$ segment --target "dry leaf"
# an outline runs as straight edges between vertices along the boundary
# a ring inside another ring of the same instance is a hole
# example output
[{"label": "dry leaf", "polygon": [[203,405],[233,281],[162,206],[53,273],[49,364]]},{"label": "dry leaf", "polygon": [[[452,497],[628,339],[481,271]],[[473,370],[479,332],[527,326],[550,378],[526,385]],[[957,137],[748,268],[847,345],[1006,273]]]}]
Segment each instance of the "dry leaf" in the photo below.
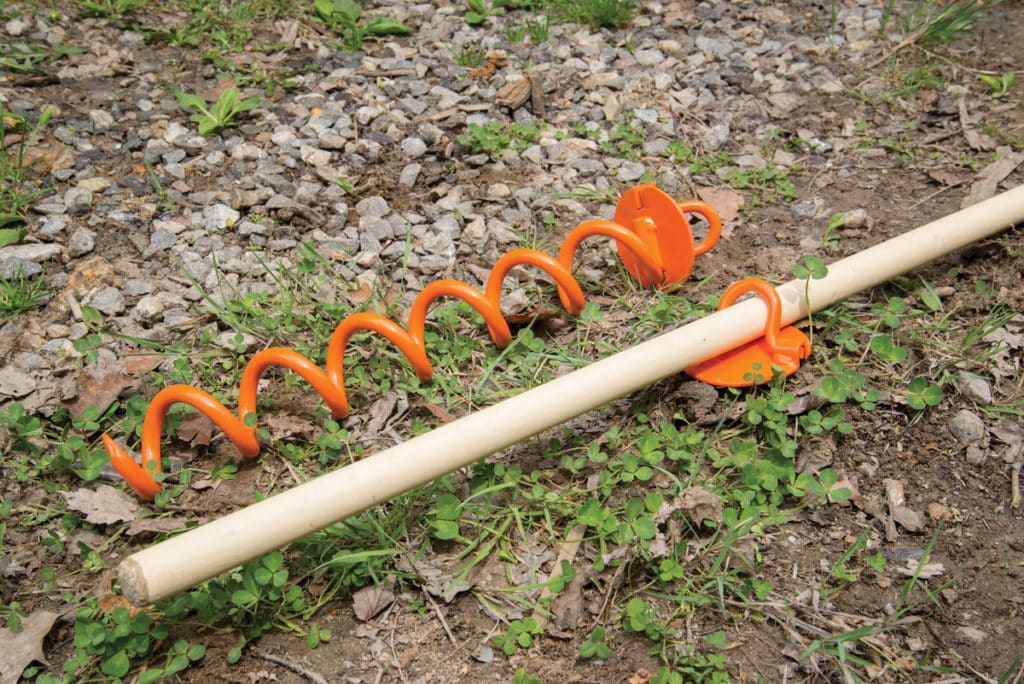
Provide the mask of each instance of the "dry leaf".
[{"label": "dry leaf", "polygon": [[416,405],[424,407],[436,418],[443,424],[454,422],[458,418],[443,408],[435,404],[425,402],[421,402]]},{"label": "dry leaf", "polygon": [[396,596],[389,589],[381,585],[363,587],[353,594],[353,609],[357,619],[364,622],[370,620],[384,610],[394,602]]},{"label": "dry leaf", "polygon": [[903,565],[895,567],[895,571],[902,575],[910,577],[916,576],[923,579],[939,576],[946,571],[942,563],[927,563],[918,568],[918,562],[910,560]]},{"label": "dry leaf", "polygon": [[125,536],[134,536],[149,532],[169,532],[184,528],[188,521],[182,518],[175,518],[141,518],[133,521],[125,532]]},{"label": "dry leaf", "polygon": [[192,447],[209,445],[212,439],[214,424],[209,418],[200,413],[192,413],[187,415],[182,419],[176,432],[178,439],[189,443]]},{"label": "dry leaf", "polygon": [[508,82],[498,90],[495,99],[496,104],[506,106],[512,109],[515,109],[523,105],[530,96],[531,92],[531,83],[529,78],[523,77],[517,80]]},{"label": "dry leaf", "polygon": [[100,484],[95,491],[83,488],[73,492],[59,492],[66,501],[69,508],[85,514],[86,521],[96,524],[109,524],[134,520],[141,508],[135,499],[122,491],[108,485]]},{"label": "dry leaf", "polygon": [[655,516],[655,523],[661,523],[668,519],[673,512],[682,510],[695,524],[699,525],[705,520],[710,520],[714,522],[722,522],[722,503],[719,497],[715,494],[706,490],[697,484],[686,489],[670,501],[664,502]]},{"label": "dry leaf", "polygon": [[1012,152],[1009,147],[1001,147],[997,149],[1001,157],[980,171],[968,194],[961,203],[962,209],[994,196],[996,192],[998,184],[1018,167],[1024,160],[1024,153]]},{"label": "dry leaf", "polygon": [[38,611],[22,619],[20,630],[15,632],[7,628],[0,628],[0,684],[17,684],[21,674],[31,662],[36,661],[48,664],[43,653],[43,642],[59,615],[60,614],[47,611]]},{"label": "dry leaf", "polygon": [[388,420],[394,412],[398,402],[398,394],[390,391],[388,394],[374,402],[369,411],[370,419],[365,428],[366,433],[375,435],[381,431],[386,425]]},{"label": "dry leaf", "polygon": [[723,223],[721,236],[727,239],[732,233],[732,224],[738,218],[740,209],[744,203],[744,199],[741,194],[731,189],[723,187],[697,187],[697,193],[701,200],[712,207],[719,215]]},{"label": "dry leaf", "polygon": [[138,379],[127,376],[123,365],[118,359],[104,356],[82,369],[77,375],[76,394],[74,400],[66,404],[69,411],[74,417],[81,417],[86,407],[95,406],[101,414],[112,404],[125,389],[137,386]]},{"label": "dry leaf", "polygon": [[165,357],[161,355],[130,355],[125,357],[123,361],[125,372],[132,375],[143,375],[159,366]]},{"label": "dry leaf", "polygon": [[273,442],[296,436],[307,439],[313,435],[314,431],[310,421],[291,414],[276,412],[260,419],[263,426],[269,433]]},{"label": "dry leaf", "polygon": [[964,182],[963,178],[957,174],[947,169],[943,169],[932,169],[927,171],[927,175],[934,180],[944,186],[955,186]]}]

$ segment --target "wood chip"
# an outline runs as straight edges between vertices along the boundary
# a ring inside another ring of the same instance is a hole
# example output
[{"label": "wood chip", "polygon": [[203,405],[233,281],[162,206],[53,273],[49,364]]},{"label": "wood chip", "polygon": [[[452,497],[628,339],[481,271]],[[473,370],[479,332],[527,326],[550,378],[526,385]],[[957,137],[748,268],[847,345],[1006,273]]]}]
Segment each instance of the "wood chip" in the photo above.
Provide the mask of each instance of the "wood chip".
[{"label": "wood chip", "polygon": [[529,78],[524,77],[507,83],[498,90],[495,99],[496,104],[506,106],[513,110],[523,105],[531,94],[531,83]]},{"label": "wood chip", "polygon": [[1008,146],[998,147],[999,158],[984,168],[978,175],[968,194],[961,203],[962,209],[994,196],[996,192],[998,184],[1018,167],[1024,160],[1024,153],[1012,152]]}]

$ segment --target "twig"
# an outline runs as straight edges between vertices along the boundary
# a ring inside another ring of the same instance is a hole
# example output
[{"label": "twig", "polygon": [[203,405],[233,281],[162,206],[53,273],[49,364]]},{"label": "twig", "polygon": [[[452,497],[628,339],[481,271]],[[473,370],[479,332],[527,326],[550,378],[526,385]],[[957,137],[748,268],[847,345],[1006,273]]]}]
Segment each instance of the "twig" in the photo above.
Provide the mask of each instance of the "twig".
[{"label": "twig", "polygon": [[303,676],[310,681],[316,684],[327,684],[327,680],[322,675],[288,659],[267,653],[255,648],[250,651],[258,657],[281,666]]},{"label": "twig", "polygon": [[567,561],[570,566],[577,553],[587,529],[587,525],[579,524],[570,531],[565,541],[560,544],[560,552],[555,561],[554,567],[537,600],[538,605],[532,615],[540,628],[545,628],[549,620],[549,611],[542,611],[540,607],[546,598],[552,595],[551,585],[557,579],[563,575],[563,561]]},{"label": "twig", "polygon": [[459,645],[457,641],[454,637],[446,621],[440,608],[427,591],[425,589],[421,591],[432,607],[447,636],[453,645],[457,646]]},{"label": "twig", "polygon": [[951,189],[964,185],[967,181],[961,180],[949,185],[945,186],[931,193],[917,202],[911,205],[908,209],[914,209],[924,203]]},{"label": "twig", "polygon": [[1024,462],[1017,461],[1013,466],[1011,472],[1011,501],[1010,506],[1015,509],[1019,507],[1021,503],[1020,482],[1020,474]]},{"label": "twig", "polygon": [[[399,675],[403,683],[408,684],[408,680],[402,667],[395,648],[394,637],[396,630],[394,624],[393,624],[390,632],[389,639],[390,648],[394,662],[394,666],[397,670]],[[398,617],[396,614],[396,622]]]}]

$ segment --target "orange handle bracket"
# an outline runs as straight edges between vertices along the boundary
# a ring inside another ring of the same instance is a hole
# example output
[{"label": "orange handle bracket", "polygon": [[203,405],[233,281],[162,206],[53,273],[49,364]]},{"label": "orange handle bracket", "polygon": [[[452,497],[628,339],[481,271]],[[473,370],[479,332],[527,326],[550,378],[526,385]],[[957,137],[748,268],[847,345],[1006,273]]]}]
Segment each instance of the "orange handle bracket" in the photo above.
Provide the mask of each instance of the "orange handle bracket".
[{"label": "orange handle bracket", "polygon": [[791,326],[781,328],[781,302],[775,288],[761,279],[747,278],[731,285],[723,294],[718,305],[719,311],[732,305],[740,295],[753,291],[764,300],[768,309],[764,337],[687,368],[686,373],[701,381],[718,386],[735,387],[747,387],[770,380],[777,371],[786,376],[792,375],[799,368],[801,360],[810,355],[810,342],[803,332]]}]

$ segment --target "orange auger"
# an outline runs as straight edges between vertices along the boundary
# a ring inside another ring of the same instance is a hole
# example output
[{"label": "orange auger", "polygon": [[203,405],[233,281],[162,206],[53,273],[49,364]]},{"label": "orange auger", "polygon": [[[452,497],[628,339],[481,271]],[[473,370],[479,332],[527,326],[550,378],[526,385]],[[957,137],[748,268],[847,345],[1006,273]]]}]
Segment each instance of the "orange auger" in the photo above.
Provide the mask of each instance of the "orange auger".
[{"label": "orange auger", "polygon": [[[305,379],[321,396],[337,419],[347,416],[350,408],[345,389],[343,368],[345,347],[355,331],[366,330],[377,332],[392,342],[409,360],[419,380],[428,381],[433,373],[423,338],[429,305],[442,296],[461,298],[484,317],[493,342],[501,348],[511,343],[512,333],[500,310],[501,289],[505,278],[513,266],[528,265],[542,269],[554,279],[562,306],[574,316],[585,306],[584,294],[571,272],[572,260],[581,241],[592,236],[605,236],[614,239],[628,273],[644,286],[670,286],[688,279],[695,257],[706,252],[718,241],[722,221],[711,207],[699,201],[677,202],[651,183],[627,190],[617,206],[614,221],[594,220],[577,225],[564,239],[556,259],[544,253],[528,249],[517,249],[501,257],[492,268],[483,292],[465,282],[444,279],[430,284],[413,301],[406,328],[377,313],[363,312],[350,315],[341,321],[330,337],[325,370],[296,351],[284,348],[269,348],[256,353],[243,370],[239,392],[237,416],[204,390],[185,385],[173,385],[160,390],[150,403],[144,419],[141,443],[141,465],[117,442],[104,433],[103,441],[113,466],[141,497],[151,500],[162,488],[154,476],[161,470],[160,447],[164,417],[174,404],[185,403],[197,409],[222,429],[244,458],[254,458],[260,451],[255,422],[257,386],[264,372],[273,365],[289,368]],[[708,221],[707,236],[696,245],[686,213],[698,213]]]},{"label": "orange auger", "polygon": [[754,292],[764,300],[768,308],[764,336],[686,369],[688,374],[701,381],[718,386],[735,387],[751,386],[770,380],[776,372],[789,377],[799,369],[800,361],[810,355],[810,342],[805,334],[793,326],[781,327],[781,301],[775,288],[763,280],[756,278],[746,278],[735,283],[724,292],[719,302],[718,311],[731,306],[739,296],[748,292]]}]

